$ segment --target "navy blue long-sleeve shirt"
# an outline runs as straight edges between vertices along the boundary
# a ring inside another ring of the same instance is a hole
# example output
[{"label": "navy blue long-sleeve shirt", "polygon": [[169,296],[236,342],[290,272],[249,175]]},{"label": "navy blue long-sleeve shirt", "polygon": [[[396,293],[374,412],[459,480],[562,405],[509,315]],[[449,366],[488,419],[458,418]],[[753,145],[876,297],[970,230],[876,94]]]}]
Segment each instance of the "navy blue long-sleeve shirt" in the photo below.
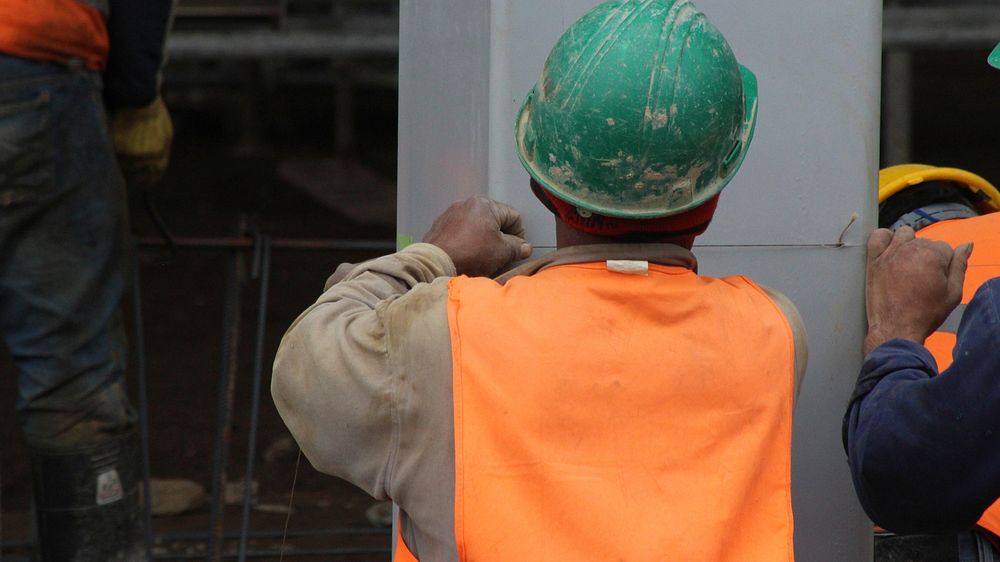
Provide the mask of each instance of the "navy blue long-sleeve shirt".
[{"label": "navy blue long-sleeve shirt", "polygon": [[855,488],[866,513],[876,524],[896,533],[941,533],[969,529],[1000,495],[1000,308],[1000,277],[981,286],[965,310],[959,329],[951,367],[940,374],[929,350],[909,340],[894,339],[878,347],[866,357],[844,420],[844,440]]},{"label": "navy blue long-sleeve shirt", "polygon": [[152,102],[158,94],[159,73],[164,59],[164,46],[172,15],[173,0],[109,0],[108,29],[110,49],[104,76],[104,95],[107,106],[111,109],[122,107],[142,107]]}]

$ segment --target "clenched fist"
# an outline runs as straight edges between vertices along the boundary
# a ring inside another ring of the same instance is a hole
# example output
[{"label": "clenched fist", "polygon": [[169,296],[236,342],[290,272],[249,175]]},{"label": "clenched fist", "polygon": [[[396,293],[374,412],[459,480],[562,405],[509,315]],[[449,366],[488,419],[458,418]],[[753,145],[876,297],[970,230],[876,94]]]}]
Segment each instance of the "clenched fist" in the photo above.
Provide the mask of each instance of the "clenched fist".
[{"label": "clenched fist", "polygon": [[511,206],[483,197],[473,197],[453,204],[436,219],[423,241],[438,246],[448,254],[460,275],[479,276],[493,276],[514,261],[528,258],[533,250],[525,238],[520,214]]},{"label": "clenched fist", "polygon": [[866,307],[868,322],[868,332],[863,348],[866,354],[888,340],[898,338],[907,339],[922,344],[927,337],[935,331],[961,301],[965,272],[973,244],[963,244],[954,250],[944,242],[916,238],[913,229],[904,226],[893,233],[886,229],[878,229],[869,238],[868,247],[866,293]]}]

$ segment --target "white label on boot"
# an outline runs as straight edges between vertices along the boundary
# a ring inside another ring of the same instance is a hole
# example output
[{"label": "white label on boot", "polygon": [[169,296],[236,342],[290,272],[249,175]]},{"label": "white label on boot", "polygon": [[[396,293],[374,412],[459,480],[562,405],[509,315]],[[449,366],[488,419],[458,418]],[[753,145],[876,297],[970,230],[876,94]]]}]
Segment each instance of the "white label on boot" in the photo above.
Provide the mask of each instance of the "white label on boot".
[{"label": "white label on boot", "polygon": [[114,468],[98,475],[97,480],[96,501],[97,505],[104,505],[115,502],[123,498],[124,494],[122,485],[118,473]]}]

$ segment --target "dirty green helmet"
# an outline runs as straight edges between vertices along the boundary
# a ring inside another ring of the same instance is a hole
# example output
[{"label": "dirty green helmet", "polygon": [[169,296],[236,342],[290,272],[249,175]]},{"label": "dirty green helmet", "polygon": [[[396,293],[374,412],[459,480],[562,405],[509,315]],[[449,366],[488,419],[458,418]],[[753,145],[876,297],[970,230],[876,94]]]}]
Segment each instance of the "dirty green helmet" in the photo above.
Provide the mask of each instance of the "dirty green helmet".
[{"label": "dirty green helmet", "polygon": [[1000,44],[998,44],[989,57],[988,62],[994,67],[1000,69]]},{"label": "dirty green helmet", "polygon": [[738,63],[724,36],[687,0],[615,0],[598,5],[570,27],[551,51],[539,80],[523,104],[515,126],[516,150],[527,171],[543,188],[582,211],[624,218],[654,218],[678,214],[699,206],[718,194],[739,170],[750,143],[756,119],[757,92],[755,75]]}]

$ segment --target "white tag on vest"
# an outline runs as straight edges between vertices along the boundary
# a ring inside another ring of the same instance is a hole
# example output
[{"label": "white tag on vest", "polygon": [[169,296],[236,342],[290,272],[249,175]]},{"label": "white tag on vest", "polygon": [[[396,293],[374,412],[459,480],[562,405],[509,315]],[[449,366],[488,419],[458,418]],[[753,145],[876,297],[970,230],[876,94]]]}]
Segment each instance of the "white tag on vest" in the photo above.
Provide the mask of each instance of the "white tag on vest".
[{"label": "white tag on vest", "polygon": [[124,494],[123,488],[118,473],[114,468],[98,475],[97,479],[96,502],[99,506],[115,502],[123,498]]},{"label": "white tag on vest", "polygon": [[629,260],[607,260],[607,269],[613,272],[634,275],[648,275],[649,265],[649,261]]}]

